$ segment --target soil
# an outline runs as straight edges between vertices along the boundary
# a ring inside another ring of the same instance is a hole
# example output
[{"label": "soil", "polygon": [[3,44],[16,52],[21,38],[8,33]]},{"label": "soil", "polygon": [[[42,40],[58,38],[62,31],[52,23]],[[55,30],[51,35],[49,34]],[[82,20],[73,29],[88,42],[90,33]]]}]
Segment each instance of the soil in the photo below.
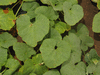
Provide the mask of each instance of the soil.
[{"label": "soil", "polygon": [[86,25],[89,31],[90,38],[91,37],[92,37],[94,41],[94,46],[92,47],[96,49],[94,50],[96,50],[98,55],[100,56],[100,33],[94,33],[92,30],[92,26],[93,18],[98,12],[99,11],[96,5],[98,4],[94,3],[90,0],[78,0],[80,5],[83,7],[84,15],[83,19],[80,21],[82,23]]}]

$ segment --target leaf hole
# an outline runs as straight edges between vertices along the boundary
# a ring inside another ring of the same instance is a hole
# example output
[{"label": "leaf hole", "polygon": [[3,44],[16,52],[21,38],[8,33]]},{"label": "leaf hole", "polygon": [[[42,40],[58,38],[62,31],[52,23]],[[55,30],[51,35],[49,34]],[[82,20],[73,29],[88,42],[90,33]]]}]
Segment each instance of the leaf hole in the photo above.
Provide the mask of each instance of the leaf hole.
[{"label": "leaf hole", "polygon": [[57,46],[55,46],[55,49],[57,49]]},{"label": "leaf hole", "polygon": [[79,62],[75,63],[75,65],[79,64],[77,63]]}]

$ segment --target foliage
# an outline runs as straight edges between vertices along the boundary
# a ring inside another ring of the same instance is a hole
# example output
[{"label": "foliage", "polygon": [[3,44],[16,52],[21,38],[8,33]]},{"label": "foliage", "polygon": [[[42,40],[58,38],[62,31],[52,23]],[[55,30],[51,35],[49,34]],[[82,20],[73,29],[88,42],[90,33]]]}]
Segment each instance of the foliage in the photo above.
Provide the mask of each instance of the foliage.
[{"label": "foliage", "polygon": [[[84,17],[83,8],[79,5],[77,0],[40,0],[41,4],[35,0],[18,0],[18,3],[17,0],[0,0],[0,6],[4,6],[7,7],[6,9],[0,8],[0,29],[4,31],[0,33],[0,75],[90,75],[88,74],[95,75],[99,75],[100,73],[100,58],[97,54],[95,49],[92,49],[88,52],[87,53],[88,48],[93,46],[95,44],[94,43],[93,39],[89,36],[89,32],[86,26],[82,23],[78,24],[77,23]],[[96,14],[93,20],[93,26],[92,28],[94,32],[100,33],[100,22],[99,24],[100,13]],[[20,42],[18,42],[16,37],[12,37],[14,36],[7,32],[14,28],[15,28],[17,33],[17,37],[18,36],[23,40]],[[16,13],[14,14],[12,9],[19,3],[20,5]],[[21,9],[26,12],[25,14],[21,14],[19,15],[18,13],[20,9]],[[12,5],[12,3],[14,3],[12,8],[10,8],[6,5]],[[98,9],[100,4],[99,0],[98,1]],[[76,25],[77,24],[76,28],[75,29],[72,27]],[[62,15],[64,17],[59,17]],[[63,35],[66,34],[65,36]]]}]

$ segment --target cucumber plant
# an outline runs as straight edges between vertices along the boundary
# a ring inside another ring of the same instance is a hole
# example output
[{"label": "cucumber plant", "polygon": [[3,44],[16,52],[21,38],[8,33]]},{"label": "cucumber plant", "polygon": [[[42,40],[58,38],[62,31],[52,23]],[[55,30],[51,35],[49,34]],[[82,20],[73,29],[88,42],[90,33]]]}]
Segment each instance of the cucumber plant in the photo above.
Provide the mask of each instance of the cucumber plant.
[{"label": "cucumber plant", "polygon": [[[90,51],[86,53],[88,49],[88,47],[93,47],[94,43],[93,39],[89,36],[89,32],[87,28],[84,24],[81,23],[74,29],[71,27],[75,25],[84,17],[83,8],[79,5],[77,0],[39,0],[39,2],[36,0],[0,0],[0,6],[4,6],[7,8],[5,9],[0,8],[0,29],[4,31],[0,33],[0,75],[90,75],[99,75],[100,73],[100,58],[97,54],[95,49],[91,49]],[[8,32],[14,27],[16,28],[17,36],[18,36],[23,39],[22,40],[21,42],[18,42],[16,37],[14,37],[9,33]],[[15,14],[13,12],[13,8],[18,4],[20,4],[19,8]],[[18,13],[20,9],[21,9],[27,13],[23,14],[18,15]],[[13,5],[12,9],[11,7],[10,9],[8,5]],[[99,21],[99,16],[95,16],[98,17],[98,21]],[[100,28],[96,26],[98,28],[98,32]],[[93,28],[95,32],[95,27],[93,27]],[[92,23],[94,24],[98,22],[96,22]],[[62,15],[62,18],[59,16]],[[67,34],[64,36],[62,35]],[[13,51],[14,55],[12,53]],[[37,49],[35,48],[38,47]]]}]

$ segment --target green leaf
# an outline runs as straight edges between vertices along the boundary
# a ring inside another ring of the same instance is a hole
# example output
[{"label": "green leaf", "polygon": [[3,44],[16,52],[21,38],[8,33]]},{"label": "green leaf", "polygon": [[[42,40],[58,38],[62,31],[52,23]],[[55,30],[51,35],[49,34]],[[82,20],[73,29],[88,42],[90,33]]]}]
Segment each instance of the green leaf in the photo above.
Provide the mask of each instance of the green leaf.
[{"label": "green leaf", "polygon": [[24,63],[24,64],[19,70],[19,71],[21,74],[22,75],[30,75],[28,74],[32,73],[33,69],[34,71],[34,66],[32,60],[33,59],[27,59]]},{"label": "green leaf", "polygon": [[78,51],[76,50],[80,51],[80,39],[73,33],[69,33],[69,36],[66,36],[62,39],[65,41],[69,43],[71,48],[73,51]]},{"label": "green leaf", "polygon": [[19,36],[21,36],[24,41],[29,45],[33,47],[35,47],[37,44],[37,42],[41,41],[48,32],[49,30],[49,20],[43,15],[37,15],[36,17],[36,21],[32,24],[30,21],[30,19],[28,15],[21,15],[19,19],[18,17],[16,24],[17,22],[17,27]]},{"label": "green leaf", "polygon": [[100,73],[100,59],[95,70],[93,73],[95,75],[99,75]]},{"label": "green leaf", "polygon": [[36,14],[35,13],[35,9],[40,6],[39,5],[37,2],[30,2],[32,3],[28,2],[24,2],[22,6],[22,10],[27,11],[27,15],[31,18],[29,19],[35,18]]},{"label": "green leaf", "polygon": [[[73,26],[74,25],[82,19],[84,14],[83,13],[83,9],[80,5],[76,4],[74,5],[70,2],[65,1],[63,4],[64,18],[65,21],[68,25]],[[78,11],[78,12],[77,13],[77,11]]]},{"label": "green leaf", "polygon": [[28,75],[37,75],[35,73],[31,73]]},{"label": "green leaf", "polygon": [[22,0],[25,1],[36,1],[34,0]]},{"label": "green leaf", "polygon": [[26,43],[20,43],[18,42],[14,44],[13,47],[14,50],[16,55],[19,60],[24,61],[30,57],[32,56],[30,55],[35,55],[36,54],[35,50],[31,47],[25,44]]},{"label": "green leaf", "polygon": [[50,70],[48,71],[43,74],[44,75],[60,75],[59,71],[57,70]]},{"label": "green leaf", "polygon": [[86,69],[87,72],[89,73],[93,73],[95,71],[96,67],[97,66],[92,63],[88,65]]},{"label": "green leaf", "polygon": [[92,63],[88,65],[89,66],[85,69],[87,69],[87,73],[92,73],[94,75],[99,75],[100,73],[100,59],[97,65],[96,65]]},{"label": "green leaf", "polygon": [[48,72],[48,69],[45,65],[42,59],[42,55],[40,54],[38,54],[32,58],[33,63],[35,67],[33,72],[38,75],[44,75],[42,74],[46,72],[47,70]]},{"label": "green leaf", "polygon": [[[15,25],[14,20],[16,20],[16,16],[14,15],[13,10],[9,9],[4,11],[5,10],[0,9],[0,15],[1,13],[0,18],[0,29],[7,30],[9,30]],[[0,0],[0,1],[1,1],[2,0]],[[3,0],[3,1],[4,1],[5,0]]]},{"label": "green leaf", "polygon": [[81,53],[80,43],[80,39],[73,33],[69,33],[69,35],[64,37],[63,40],[69,43],[72,51],[71,50],[71,55],[69,60],[68,61],[73,64],[74,64],[81,61],[81,55],[82,51]]},{"label": "green leaf", "polygon": [[88,29],[84,24],[80,23],[79,25],[78,23],[77,30],[77,36],[82,36],[80,35],[89,36],[89,30]]},{"label": "green leaf", "polygon": [[100,58],[97,53],[95,49],[91,49],[90,52],[85,55],[85,60],[88,64],[93,63],[94,63],[95,65],[99,62],[95,63],[96,62],[92,60],[97,59],[96,61],[99,60],[100,60]]},{"label": "green leaf", "polygon": [[0,46],[5,47],[3,48],[7,48],[11,46],[16,42],[17,42],[17,39],[15,38],[10,34],[6,32],[5,32],[1,34],[0,35]]},{"label": "green leaf", "polygon": [[96,14],[93,19],[93,23],[92,28],[93,32],[100,33],[100,12]]},{"label": "green leaf", "polygon": [[68,43],[64,41],[55,42],[57,41],[53,39],[47,39],[45,40],[44,40],[40,48],[40,50],[42,54],[43,60],[46,66],[48,66],[50,68],[54,68],[60,65],[65,61],[69,59],[71,50],[69,43]]},{"label": "green leaf", "polygon": [[74,33],[75,34],[80,38],[81,42],[80,45],[81,43],[81,49],[84,51],[88,50],[88,47],[92,47],[94,44],[94,40],[89,36],[89,32],[87,28],[84,24],[80,23],[77,27],[77,32],[74,30],[72,30],[68,33]]},{"label": "green leaf", "polygon": [[100,0],[97,0],[97,6],[100,11]]},{"label": "green leaf", "polygon": [[41,54],[38,54],[31,59],[27,59],[24,63],[24,64],[19,70],[20,73],[21,71],[22,75],[28,75],[34,72],[36,75],[43,75],[43,73],[45,73],[48,69],[44,64],[42,60],[42,58]]},{"label": "green leaf", "polygon": [[7,49],[1,48],[0,46],[0,69],[1,71],[1,66],[2,68],[3,64],[4,66],[7,60]]},{"label": "green leaf", "polygon": [[59,35],[58,31],[53,28],[52,27],[49,31],[49,32],[45,37],[45,39],[48,38],[56,40],[56,42],[60,42],[58,41],[62,40],[62,38],[60,34]]},{"label": "green leaf", "polygon": [[35,13],[37,14],[41,14],[45,15],[48,19],[52,20],[56,20],[59,16],[57,12],[54,11],[52,7],[43,6],[39,6],[41,7],[36,8]]},{"label": "green leaf", "polygon": [[69,63],[64,63],[64,66],[63,64],[60,70],[61,74],[62,75],[85,75],[85,66],[84,62],[80,62],[76,65],[73,65]]},{"label": "green leaf", "polygon": [[12,75],[20,66],[20,64],[18,60],[13,59],[9,58],[11,59],[8,59],[6,65],[5,64],[6,68],[10,68],[9,69],[5,71],[3,75]]},{"label": "green leaf", "polygon": [[0,0],[0,5],[9,5],[16,2],[18,0]]},{"label": "green leaf", "polygon": [[55,29],[61,34],[65,32],[65,31],[69,31],[71,28],[72,27],[67,24],[63,22],[59,22],[55,24]]}]

